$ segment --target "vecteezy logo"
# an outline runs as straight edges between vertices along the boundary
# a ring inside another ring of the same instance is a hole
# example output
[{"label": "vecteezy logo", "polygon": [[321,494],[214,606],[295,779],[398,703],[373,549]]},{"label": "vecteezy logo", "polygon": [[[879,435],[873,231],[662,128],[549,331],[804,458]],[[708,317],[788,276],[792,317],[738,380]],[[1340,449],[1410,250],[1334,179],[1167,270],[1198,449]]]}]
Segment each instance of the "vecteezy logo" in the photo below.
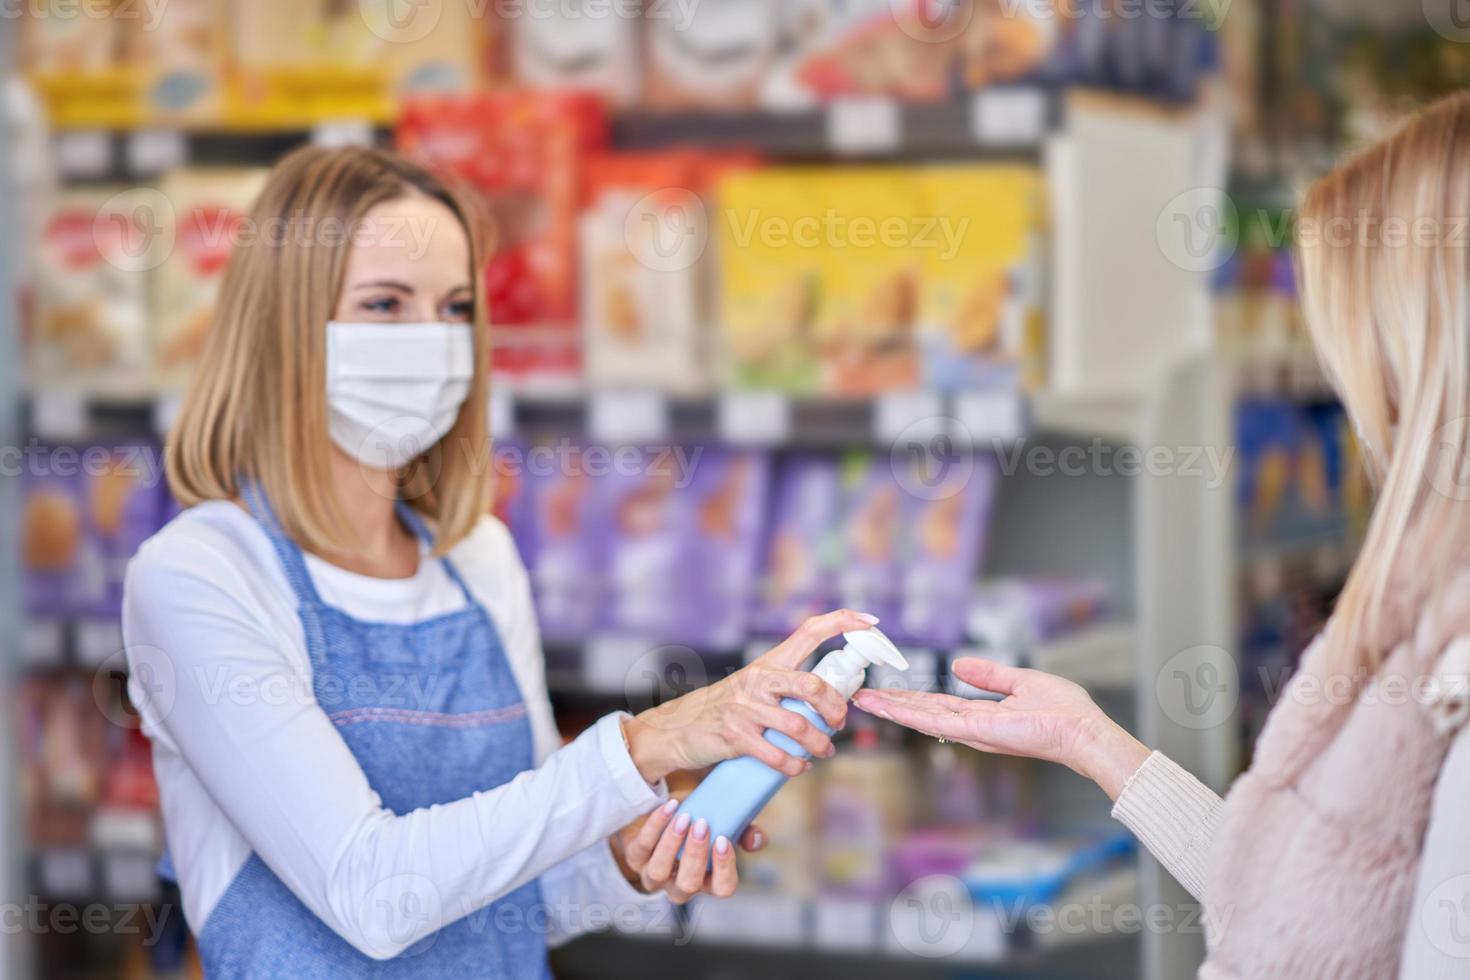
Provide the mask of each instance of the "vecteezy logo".
[{"label": "vecteezy logo", "polygon": [[937,44],[953,40],[966,30],[974,16],[975,0],[890,0],[890,8],[893,19],[903,33],[918,41]]},{"label": "vecteezy logo", "polygon": [[1462,502],[1470,499],[1470,419],[1459,417],[1444,425],[1437,431],[1431,449],[1432,456],[1429,462],[1427,478],[1434,490],[1443,496],[1452,500]]},{"label": "vecteezy logo", "polygon": [[914,955],[927,958],[950,957],[962,950],[969,943],[975,927],[975,910],[968,889],[958,878],[948,875],[931,875],[914,881],[889,904],[889,925],[895,940],[901,948]]},{"label": "vecteezy logo", "polygon": [[358,9],[363,21],[371,33],[383,41],[391,43],[413,43],[423,40],[437,27],[442,14],[442,0],[358,0]]},{"label": "vecteezy logo", "polygon": [[640,265],[657,272],[677,272],[690,268],[701,258],[707,246],[709,232],[707,212],[699,196],[684,188],[670,187],[646,195],[632,205],[624,220],[624,239],[629,252]]},{"label": "vecteezy logo", "polygon": [[702,707],[702,699],[695,696],[676,701],[687,692],[698,692],[708,684],[706,667],[701,657],[689,647],[670,645],[650,649],[632,662],[625,676],[624,691],[629,711],[635,714],[657,708],[646,716],[655,727],[667,730],[680,728],[694,721]]},{"label": "vecteezy logo", "polygon": [[908,493],[920,499],[939,500],[951,497],[963,491],[973,479],[976,463],[968,429],[957,419],[946,416],[932,416],[910,423],[896,438],[890,451],[890,467],[897,483]]},{"label": "vecteezy logo", "polygon": [[1156,698],[1165,715],[1180,726],[1196,730],[1213,728],[1227,722],[1235,712],[1239,696],[1239,669],[1235,660],[1225,648],[1209,645],[1198,645],[1178,652],[1166,661],[1156,678]]},{"label": "vecteezy logo", "polygon": [[1177,195],[1166,204],[1158,216],[1155,227],[1156,241],[1165,257],[1178,268],[1191,272],[1205,272],[1220,268],[1233,254],[1236,247],[1234,230],[1238,223],[1235,205],[1224,192],[1216,188],[1197,188]]},{"label": "vecteezy logo", "polygon": [[[364,897],[358,911],[359,932],[372,951],[386,956],[409,957],[419,955],[431,948],[444,921],[441,897],[434,883],[422,875],[402,874],[381,881],[370,889]],[[414,936],[424,937],[415,942]]]},{"label": "vecteezy logo", "polygon": [[1426,936],[1433,947],[1448,956],[1458,959],[1470,959],[1470,874],[1462,874],[1446,880],[1430,891],[1420,908],[1420,922]]},{"label": "vecteezy logo", "polygon": [[[166,718],[173,708],[177,694],[176,673],[171,659],[165,651],[153,646],[136,644],[110,654],[94,671],[91,684],[93,699],[101,714],[113,724],[123,729],[138,729],[146,716],[148,721],[156,724]],[[129,702],[137,713],[127,710]],[[126,689],[127,699],[121,696]]]},{"label": "vecteezy logo", "polygon": [[92,242],[98,254],[109,264],[125,272],[144,272],[156,268],[168,259],[174,247],[177,223],[176,213],[170,200],[160,192],[151,188],[138,188],[121,192],[109,198],[97,211],[91,225]]},{"label": "vecteezy logo", "polygon": [[1423,13],[1427,22],[1434,31],[1449,41],[1462,43],[1470,40],[1470,0],[1421,0]]}]

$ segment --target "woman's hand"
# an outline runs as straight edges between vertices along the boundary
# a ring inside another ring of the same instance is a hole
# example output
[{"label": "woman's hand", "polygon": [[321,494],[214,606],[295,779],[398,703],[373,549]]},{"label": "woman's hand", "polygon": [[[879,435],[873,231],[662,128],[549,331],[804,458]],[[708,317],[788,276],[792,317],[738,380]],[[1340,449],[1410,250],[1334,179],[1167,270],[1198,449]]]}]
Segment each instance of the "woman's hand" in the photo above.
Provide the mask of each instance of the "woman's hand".
[{"label": "woman's hand", "polygon": [[[707,825],[701,820],[690,823],[687,815],[675,817],[680,801],[672,798],[646,818],[641,825],[631,825],[613,837],[614,853],[625,876],[644,892],[665,891],[672,902],[682,904],[702,891],[722,898],[733,894],[738,884],[735,850],[728,839],[721,837],[711,842]],[[758,827],[751,825],[742,836],[739,846],[747,852],[755,852],[764,846],[766,839]],[[682,845],[685,852],[682,860],[677,857]]]},{"label": "woman's hand", "polygon": [[1006,696],[1000,701],[972,700],[936,693],[864,689],[853,700],[864,710],[929,735],[945,738],[987,752],[1036,758],[1061,763],[1097,783],[1114,800],[1126,782],[1148,756],[1149,750],[1103,713],[1079,684],[1039,671],[1006,666],[976,657],[956,659],[951,672],[970,685]]},{"label": "woman's hand", "polygon": [[798,714],[778,706],[781,699],[789,696],[809,703],[832,729],[840,728],[846,719],[847,702],[820,677],[797,669],[826,640],[842,632],[865,630],[876,624],[877,618],[845,609],[810,618],[786,640],[744,668],[711,685],[647,710],[625,723],[624,729],[631,757],[643,777],[653,783],[678,770],[700,769],[735,756],[750,755],[789,776],[800,775],[811,763],[788,754],[764,738],[764,730],[775,729],[790,737],[818,759],[833,754],[831,738]]}]

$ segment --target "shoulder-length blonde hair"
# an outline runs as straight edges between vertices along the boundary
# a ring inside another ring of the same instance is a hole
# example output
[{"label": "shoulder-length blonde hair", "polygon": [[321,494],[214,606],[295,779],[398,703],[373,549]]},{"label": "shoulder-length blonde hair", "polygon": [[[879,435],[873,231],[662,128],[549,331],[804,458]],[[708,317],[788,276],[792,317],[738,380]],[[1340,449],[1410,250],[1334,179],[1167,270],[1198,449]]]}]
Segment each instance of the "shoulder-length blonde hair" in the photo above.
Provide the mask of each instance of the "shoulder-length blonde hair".
[{"label": "shoulder-length blonde hair", "polygon": [[487,444],[486,310],[482,280],[479,216],[465,195],[422,167],[379,150],[306,148],[291,153],[277,164],[249,213],[247,228],[272,229],[269,235],[242,236],[231,255],[199,364],[167,443],[166,467],[170,488],[185,508],[206,500],[238,500],[245,480],[261,485],[285,531],[306,550],[326,555],[347,555],[358,549],[356,534],[332,488],[326,395],[325,326],[337,305],[349,251],[368,211],[380,203],[420,193],[444,203],[463,223],[470,243],[470,275],[474,297],[475,372],[468,396],[451,431],[439,443],[399,471],[400,495],[437,523],[436,551],[443,553],[465,536],[484,512],[488,497]]},{"label": "shoulder-length blonde hair", "polygon": [[1457,94],[1419,111],[1391,136],[1355,154],[1314,185],[1305,196],[1297,228],[1306,318],[1321,359],[1358,431],[1379,495],[1362,548],[1339,598],[1327,642],[1330,667],[1362,676],[1376,671],[1393,646],[1408,638],[1419,613],[1470,559],[1470,315],[1467,223],[1470,219],[1470,94]]}]

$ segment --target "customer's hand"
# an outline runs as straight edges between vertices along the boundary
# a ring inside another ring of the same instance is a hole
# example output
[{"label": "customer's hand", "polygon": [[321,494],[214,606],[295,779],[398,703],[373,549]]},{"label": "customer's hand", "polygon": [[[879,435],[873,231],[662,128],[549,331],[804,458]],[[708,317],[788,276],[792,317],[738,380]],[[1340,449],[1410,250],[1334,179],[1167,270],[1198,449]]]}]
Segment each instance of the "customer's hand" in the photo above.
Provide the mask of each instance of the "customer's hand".
[{"label": "customer's hand", "polygon": [[1114,800],[1126,782],[1148,756],[1149,750],[1103,713],[1079,684],[1039,671],[1008,666],[978,658],[960,658],[951,667],[955,676],[975,687],[1004,695],[1003,700],[971,700],[938,693],[864,689],[853,700],[866,711],[929,735],[940,737],[986,752],[1036,758],[1061,763],[1095,782]]},{"label": "customer's hand", "polygon": [[[728,839],[722,837],[712,841],[703,819],[691,824],[687,815],[675,817],[680,801],[671,799],[639,824],[629,825],[613,837],[612,846],[620,867],[628,880],[645,892],[665,891],[672,902],[682,904],[703,891],[719,897],[728,897],[736,890],[738,879],[735,850]],[[756,852],[766,844],[766,836],[753,824],[742,836],[738,845],[747,852]],[[678,857],[681,846],[685,848],[683,858]]]},{"label": "customer's hand", "polygon": [[814,674],[797,670],[822,642],[843,632],[867,630],[877,618],[845,609],[810,618],[786,640],[750,664],[711,685],[647,710],[625,723],[624,730],[633,761],[644,777],[653,783],[678,770],[700,769],[735,756],[749,755],[792,777],[805,771],[811,763],[786,753],[762,736],[768,728],[788,735],[817,759],[833,754],[831,738],[798,714],[778,706],[781,699],[789,696],[809,703],[833,730],[843,726],[848,705],[835,689]]}]

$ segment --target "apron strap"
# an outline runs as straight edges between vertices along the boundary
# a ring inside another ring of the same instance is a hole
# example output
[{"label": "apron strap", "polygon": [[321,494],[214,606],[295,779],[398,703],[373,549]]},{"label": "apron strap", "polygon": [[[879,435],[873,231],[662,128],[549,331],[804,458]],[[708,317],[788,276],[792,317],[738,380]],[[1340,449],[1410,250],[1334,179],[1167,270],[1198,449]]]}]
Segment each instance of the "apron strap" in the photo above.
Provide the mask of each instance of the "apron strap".
[{"label": "apron strap", "polygon": [[282,529],[264,492],[255,483],[247,481],[242,484],[242,496],[250,511],[267,535],[282,565],[287,579],[299,602],[303,604],[323,605],[309,573],[301,549]]},{"label": "apron strap", "polygon": [[[419,513],[404,500],[397,500],[397,511],[400,518],[404,523],[420,540],[431,548],[435,545],[433,535]],[[473,606],[477,602],[454,564],[446,555],[440,559],[448,575],[460,590],[467,604]]]}]

